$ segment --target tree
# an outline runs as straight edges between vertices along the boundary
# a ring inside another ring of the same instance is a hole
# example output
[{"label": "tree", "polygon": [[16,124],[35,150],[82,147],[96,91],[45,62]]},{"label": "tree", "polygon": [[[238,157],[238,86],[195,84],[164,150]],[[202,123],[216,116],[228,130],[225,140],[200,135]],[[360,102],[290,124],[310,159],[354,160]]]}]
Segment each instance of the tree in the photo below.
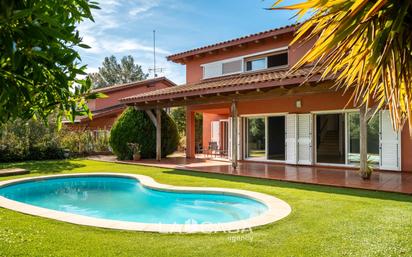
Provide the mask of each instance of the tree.
[{"label": "tree", "polygon": [[353,89],[353,101],[359,106],[369,107],[374,106],[376,110],[389,107],[394,128],[398,130],[409,120],[409,126],[412,136],[412,1],[408,0],[346,0],[328,1],[310,0],[288,6],[278,7],[283,0],[278,0],[271,9],[298,10],[299,20],[310,14],[309,19],[300,26],[292,44],[302,40],[316,39],[314,46],[292,69],[296,69],[306,64],[313,63],[318,67],[324,68],[323,77],[330,75],[337,75],[336,84],[337,88]]},{"label": "tree", "polygon": [[184,107],[174,107],[176,108],[172,108],[170,114],[171,118],[173,119],[176,124],[178,131],[181,137],[183,137],[186,133],[186,108]]},{"label": "tree", "polygon": [[132,82],[147,79],[148,74],[144,73],[141,66],[137,64],[134,64],[134,58],[130,55],[122,57],[120,64],[117,61],[116,57],[113,55],[109,57],[105,57],[101,67],[99,68],[99,72],[89,74],[89,76],[93,82],[93,86],[96,88],[106,87],[114,84],[118,84]]},{"label": "tree", "polygon": [[[184,107],[176,107],[171,109],[171,117],[174,121],[176,124],[179,134],[181,138],[185,137],[186,133],[186,108]],[[203,138],[203,115],[200,113],[195,113],[195,145],[197,146],[202,144]]]},{"label": "tree", "polygon": [[[145,111],[137,110],[132,107],[128,107],[117,120],[111,129],[109,142],[114,154],[121,160],[131,159],[133,153],[128,144],[131,143],[136,143],[140,145],[140,153],[142,158],[154,158],[156,155],[156,129],[153,123]],[[166,112],[162,110],[161,121],[161,132],[162,136],[161,141],[161,149],[162,157],[165,157],[177,150],[177,148],[179,141],[179,136],[176,125]]]},{"label": "tree", "polygon": [[406,121],[409,121],[409,129],[412,137],[412,1],[408,0],[343,0],[329,1],[309,0],[288,6],[278,7],[283,0],[278,0],[271,9],[298,10],[298,19],[302,19],[308,14],[310,18],[301,25],[291,44],[301,41],[315,39],[315,43],[311,50],[302,57],[291,69],[295,70],[307,64],[314,64],[316,68],[323,69],[322,78],[332,75],[336,77],[335,87],[353,91],[351,101],[360,108],[360,171],[363,177],[370,177],[370,170],[367,162],[367,122],[377,111],[383,108],[389,108],[394,129],[400,130]]},{"label": "tree", "polygon": [[98,9],[97,3],[86,0],[71,0],[67,1],[51,0],[21,1],[15,0],[0,0],[0,7],[0,123],[4,123],[9,120],[14,120],[19,117],[26,120],[36,116],[46,120],[50,114],[57,112],[59,125],[63,115],[73,122],[75,115],[91,115],[85,101],[101,96],[97,94],[89,94],[91,87],[90,79],[78,79],[80,75],[86,75],[84,66],[79,66],[80,58],[76,48],[90,48],[83,43],[76,26],[84,20],[93,20],[91,9]]}]

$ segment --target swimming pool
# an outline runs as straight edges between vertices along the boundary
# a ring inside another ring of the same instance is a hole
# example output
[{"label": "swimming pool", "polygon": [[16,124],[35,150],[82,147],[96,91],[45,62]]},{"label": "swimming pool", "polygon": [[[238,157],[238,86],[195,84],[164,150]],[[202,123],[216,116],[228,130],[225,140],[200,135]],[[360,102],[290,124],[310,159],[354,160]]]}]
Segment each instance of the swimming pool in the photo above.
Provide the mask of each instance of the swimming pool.
[{"label": "swimming pool", "polygon": [[[268,219],[268,213],[273,212],[273,202],[277,203],[277,209],[275,217],[279,218],[279,211],[288,210],[288,205],[279,199],[259,193],[233,189],[193,188],[175,187],[157,183],[149,177],[139,175],[119,174],[77,174],[73,175],[53,176],[5,182],[0,183],[0,205],[4,207],[27,213],[80,224],[123,229],[139,226],[145,228],[136,230],[152,231],[191,232],[202,231],[213,226],[217,232],[228,226],[234,228],[233,224],[238,223],[247,228],[247,221],[253,221],[250,225],[254,225],[256,219],[263,218]],[[4,205],[14,204],[13,208]],[[114,227],[116,223],[123,226]]]}]

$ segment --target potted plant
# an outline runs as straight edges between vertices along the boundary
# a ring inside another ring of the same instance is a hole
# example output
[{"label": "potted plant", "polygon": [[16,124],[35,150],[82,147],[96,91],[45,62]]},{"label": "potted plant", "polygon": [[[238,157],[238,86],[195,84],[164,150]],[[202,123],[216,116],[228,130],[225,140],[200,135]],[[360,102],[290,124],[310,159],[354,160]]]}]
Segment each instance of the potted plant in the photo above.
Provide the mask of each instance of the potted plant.
[{"label": "potted plant", "polygon": [[134,162],[135,161],[137,161],[141,159],[141,148],[140,144],[136,143],[129,143],[127,144],[129,148],[130,148],[132,152]]},{"label": "potted plant", "polygon": [[360,176],[361,174],[362,179],[367,180],[369,180],[371,177],[373,170],[373,163],[372,159],[368,157],[367,162],[367,167],[365,171],[360,171]]}]

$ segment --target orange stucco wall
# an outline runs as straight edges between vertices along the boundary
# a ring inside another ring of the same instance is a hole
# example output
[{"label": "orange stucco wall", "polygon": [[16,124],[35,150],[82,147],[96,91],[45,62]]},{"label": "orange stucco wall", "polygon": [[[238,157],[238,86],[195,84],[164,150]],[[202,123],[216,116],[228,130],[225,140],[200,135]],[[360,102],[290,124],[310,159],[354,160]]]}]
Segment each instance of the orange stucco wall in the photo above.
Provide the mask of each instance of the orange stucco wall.
[{"label": "orange stucco wall", "polygon": [[[252,54],[282,47],[288,46],[291,41],[293,37],[292,33],[288,33],[277,37],[276,39],[270,38],[263,41],[259,41],[259,43],[251,43],[242,47],[232,48],[234,49],[229,49],[225,52],[219,51],[218,54],[208,54],[201,57],[195,58],[190,60],[186,62],[186,79],[187,83],[193,83],[202,80],[203,73],[201,65],[207,63],[236,57],[246,55]],[[310,48],[314,41],[313,41],[302,44],[296,44],[289,46],[289,66],[291,66],[297,62]]]},{"label": "orange stucco wall", "polygon": [[[239,115],[243,115],[277,113],[306,113],[318,111],[326,111],[341,110],[345,108],[350,95],[339,92],[332,92],[328,93],[322,93],[300,96],[274,97],[263,100],[243,101],[239,101],[237,104]],[[204,121],[203,124],[203,137],[204,147],[207,147],[209,141],[211,136],[211,120],[218,120],[228,118],[228,115],[220,114],[207,113],[208,107],[211,110],[227,110],[228,113],[230,109],[230,103],[225,104],[216,104],[189,106],[190,110],[194,111],[203,112]],[[406,125],[401,134],[401,170],[407,172],[412,172],[412,139],[409,135],[409,131]],[[302,104],[302,108],[296,108],[296,100],[300,100]],[[347,109],[354,109],[350,106],[347,106]]]},{"label": "orange stucco wall", "polygon": [[157,82],[149,86],[141,86],[131,87],[119,90],[104,93],[109,97],[105,98],[91,100],[88,104],[92,111],[97,109],[101,109],[109,107],[115,105],[119,104],[118,100],[125,97],[139,94],[164,88],[168,87],[169,86],[161,82]]},{"label": "orange stucco wall", "polygon": [[103,117],[98,117],[94,118],[91,120],[84,121],[81,123],[72,124],[70,123],[66,123],[66,125],[69,129],[76,130],[80,129],[81,130],[85,129],[90,130],[110,130],[114,123],[120,115],[122,113],[123,109],[115,113],[112,113]]},{"label": "orange stucco wall", "polygon": [[[169,85],[162,82],[163,81],[159,81],[148,86],[146,85],[133,86],[108,92],[103,93],[109,97],[105,98],[95,99],[89,101],[88,105],[91,111],[93,111],[112,107],[120,104],[119,99],[129,96],[135,95],[164,88],[169,87]],[[83,121],[79,124],[67,124],[68,127],[72,129],[89,129],[93,130],[102,129],[110,129],[118,117],[122,112],[124,108],[120,110],[101,117],[97,117],[92,120]]]},{"label": "orange stucco wall", "polygon": [[412,172],[412,137],[409,133],[409,129],[407,124],[406,124],[401,134],[401,139],[402,137],[401,144],[401,152],[402,154],[401,159],[401,163],[402,171],[405,171]]},{"label": "orange stucco wall", "polygon": [[[340,92],[333,92],[329,93],[322,93],[300,96],[295,95],[279,97],[275,97],[265,100],[243,101],[238,102],[238,115],[272,113],[307,113],[316,111],[340,110],[344,108],[351,109],[354,107],[346,105],[350,96],[349,94],[344,95]],[[195,83],[202,80],[203,72],[201,65],[207,63],[245,55],[252,54],[282,47],[288,46],[293,37],[292,33],[288,33],[277,37],[276,39],[270,38],[238,47],[229,48],[225,51],[218,51],[194,57],[185,61],[186,67],[186,77],[187,83]],[[230,103],[224,104],[210,105],[206,103],[202,105],[190,106],[187,108],[192,111],[202,112],[204,114],[203,131],[203,136],[204,148],[209,143],[211,134],[211,121],[220,119],[219,115],[223,115],[227,117],[230,110]],[[401,148],[402,154],[401,159],[401,165],[402,171],[412,172],[412,139],[409,135],[409,131],[406,127],[401,134]],[[316,39],[302,44],[297,44],[289,46],[289,66],[295,64],[311,47]],[[301,100],[302,104],[302,108],[296,108],[296,100]],[[226,110],[225,114],[210,111],[208,110]],[[186,144],[191,144],[190,139]]]},{"label": "orange stucco wall", "polygon": [[205,113],[207,112],[203,113],[203,149],[207,149],[210,141],[211,141],[211,122],[213,121],[217,121],[228,118],[228,115],[217,114],[209,113]]}]

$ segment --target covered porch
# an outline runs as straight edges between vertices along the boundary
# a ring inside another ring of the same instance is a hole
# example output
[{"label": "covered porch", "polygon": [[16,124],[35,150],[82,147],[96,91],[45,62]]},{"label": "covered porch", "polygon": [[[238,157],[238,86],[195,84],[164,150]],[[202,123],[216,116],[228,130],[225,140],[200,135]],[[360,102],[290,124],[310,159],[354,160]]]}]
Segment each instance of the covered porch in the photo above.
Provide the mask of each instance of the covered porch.
[{"label": "covered porch", "polygon": [[[272,70],[229,76],[213,79],[207,79],[195,84],[188,84],[124,98],[121,102],[146,112],[157,128],[157,161],[161,160],[160,146],[161,128],[159,117],[159,109],[177,106],[186,106],[186,158],[196,158],[196,153],[208,154],[203,151],[213,145],[218,154],[206,157],[217,157],[227,160],[226,165],[236,169],[240,163],[245,167],[244,163],[266,162],[260,165],[282,165],[277,167],[296,167],[297,171],[308,166],[319,167],[324,171],[330,171],[346,169],[351,170],[358,168],[363,152],[363,158],[370,158],[375,170],[409,171],[411,167],[410,159],[400,157],[410,151],[411,143],[406,140],[401,144],[401,138],[405,136],[406,130],[401,134],[392,130],[388,113],[382,111],[374,121],[368,123],[359,110],[348,104],[351,92],[342,92],[331,89],[332,82],[328,79],[320,81],[319,73],[308,67],[292,73],[281,70]],[[197,112],[204,114],[203,127],[203,141],[200,145],[196,140],[195,118]],[[357,174],[353,173],[357,180],[362,180]],[[306,165],[300,167],[295,165]]]},{"label": "covered porch", "polygon": [[234,176],[239,176],[292,182],[350,188],[363,189],[377,191],[393,192],[407,194],[412,194],[412,174],[386,171],[378,171],[374,172],[370,180],[362,180],[355,169],[312,166],[299,166],[283,164],[239,161],[237,169],[234,169],[229,161],[220,161],[201,158],[169,157],[159,161],[155,160],[125,161],[117,161],[114,157],[106,156],[97,156],[92,158],[95,160],[150,166],[164,168],[175,170],[181,170],[199,172],[198,176],[202,176],[202,173],[223,174]]}]

